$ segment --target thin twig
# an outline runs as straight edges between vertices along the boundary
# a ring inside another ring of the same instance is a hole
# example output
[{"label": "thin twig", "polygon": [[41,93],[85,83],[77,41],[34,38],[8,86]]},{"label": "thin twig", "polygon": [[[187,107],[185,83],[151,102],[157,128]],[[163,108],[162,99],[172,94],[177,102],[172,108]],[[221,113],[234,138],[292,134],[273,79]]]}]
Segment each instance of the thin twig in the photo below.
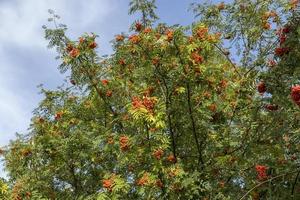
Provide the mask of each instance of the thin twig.
[{"label": "thin twig", "polygon": [[214,45],[225,57],[234,68],[235,72],[240,76],[238,77],[242,77],[242,76],[239,72],[236,66],[225,52],[226,51],[222,50],[222,48],[215,44]]},{"label": "thin twig", "polygon": [[294,193],[294,190],[298,179],[299,177],[300,171],[298,171],[298,172],[295,179],[292,189],[291,195],[295,194]]},{"label": "thin twig", "polygon": [[248,196],[251,192],[262,185],[271,181],[278,178],[285,176],[289,174],[292,174],[298,172],[298,173],[300,172],[299,169],[298,170],[291,172],[290,172],[276,176],[269,179],[258,184],[252,188],[242,196],[239,200],[241,200]]}]

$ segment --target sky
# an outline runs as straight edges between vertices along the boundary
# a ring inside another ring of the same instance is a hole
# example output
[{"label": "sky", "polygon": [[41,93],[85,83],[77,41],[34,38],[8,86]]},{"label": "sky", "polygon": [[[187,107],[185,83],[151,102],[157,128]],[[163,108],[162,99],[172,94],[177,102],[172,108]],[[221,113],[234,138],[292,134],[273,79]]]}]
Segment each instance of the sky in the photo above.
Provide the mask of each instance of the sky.
[{"label": "sky", "polygon": [[[68,26],[68,34],[71,38],[75,39],[85,32],[93,32],[100,36],[97,41],[99,45],[98,52],[100,55],[112,53],[110,42],[116,34],[123,32],[127,32],[130,25],[136,18],[133,16],[128,16],[128,6],[129,0],[19,0],[0,0],[0,111],[0,146],[8,145],[9,140],[14,139],[16,132],[25,134],[30,122],[33,109],[37,107],[42,97],[36,85],[43,84],[45,88],[53,89],[62,84],[66,75],[60,74],[57,68],[59,61],[55,59],[56,54],[54,50],[47,49],[47,42],[44,38],[43,25],[48,24],[47,19],[49,16],[47,10],[52,8],[61,18],[61,22]],[[187,11],[191,2],[201,2],[201,0],[157,0],[157,13],[160,17],[160,21],[170,24],[176,24],[189,25],[193,20],[193,13]],[[0,163],[0,177],[5,176]]]}]

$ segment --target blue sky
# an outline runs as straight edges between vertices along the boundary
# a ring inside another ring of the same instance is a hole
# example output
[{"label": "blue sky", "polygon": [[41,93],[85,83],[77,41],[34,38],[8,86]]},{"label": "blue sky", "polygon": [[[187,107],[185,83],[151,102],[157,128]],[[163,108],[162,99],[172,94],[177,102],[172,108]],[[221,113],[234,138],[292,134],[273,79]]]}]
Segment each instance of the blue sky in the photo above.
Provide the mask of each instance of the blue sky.
[{"label": "blue sky", "polygon": [[[110,42],[116,34],[127,31],[129,26],[135,18],[128,16],[128,6],[129,0],[88,0],[84,1],[80,0],[0,0],[0,105],[0,146],[8,144],[9,140],[13,139],[16,132],[25,133],[29,125],[32,111],[38,104],[41,99],[36,86],[43,83],[46,88],[54,89],[62,83],[64,75],[59,74],[57,67],[59,63],[55,59],[56,53],[52,50],[47,49],[47,41],[45,41],[42,25],[47,23],[47,19],[49,16],[47,12],[49,8],[55,10],[61,17],[63,23],[67,24],[69,28],[68,32],[71,37],[76,38],[85,32],[94,32],[100,36],[98,39],[99,46],[98,50],[99,54],[109,54],[111,50]],[[187,10],[191,2],[201,2],[201,0],[157,0],[158,11],[157,12],[160,17],[160,21],[170,24],[181,24],[186,25],[193,21],[193,14]],[[0,177],[4,175],[0,166]]]}]

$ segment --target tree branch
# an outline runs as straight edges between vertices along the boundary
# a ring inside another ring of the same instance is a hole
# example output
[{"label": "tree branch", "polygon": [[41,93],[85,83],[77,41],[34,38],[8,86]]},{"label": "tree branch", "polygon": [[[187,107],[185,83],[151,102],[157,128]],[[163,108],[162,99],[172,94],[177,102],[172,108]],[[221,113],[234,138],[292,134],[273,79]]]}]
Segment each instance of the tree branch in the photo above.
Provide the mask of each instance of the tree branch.
[{"label": "tree branch", "polygon": [[297,181],[299,177],[300,172],[299,170],[296,176],[295,180],[293,184],[291,195],[294,195],[294,191]]},{"label": "tree branch", "polygon": [[262,185],[271,181],[278,178],[285,176],[289,174],[292,174],[298,172],[299,175],[300,171],[298,170],[294,170],[296,171],[290,172],[276,176],[262,182],[256,185],[245,193],[239,200],[245,199],[245,197],[246,197],[254,190]]},{"label": "tree branch", "polygon": [[[204,165],[204,162],[202,152],[203,141],[202,140],[200,145],[199,142],[199,141],[196,128],[195,120],[193,116],[192,108],[191,97],[191,92],[190,88],[189,79],[186,84],[187,90],[188,109],[189,114],[192,125],[192,129],[193,135],[195,139],[197,149],[199,157],[198,158],[198,164],[202,163],[202,169]],[[179,58],[181,66],[184,67],[184,62],[180,54],[180,50],[177,44],[176,43],[176,38],[174,38],[174,45],[177,51],[177,55]]]},{"label": "tree branch", "polygon": [[224,50],[222,50],[222,48],[215,44],[213,44],[225,57],[228,61],[234,68],[235,72],[240,76],[238,77],[242,77],[242,76],[239,72],[236,66],[232,61],[228,55],[226,54]]}]

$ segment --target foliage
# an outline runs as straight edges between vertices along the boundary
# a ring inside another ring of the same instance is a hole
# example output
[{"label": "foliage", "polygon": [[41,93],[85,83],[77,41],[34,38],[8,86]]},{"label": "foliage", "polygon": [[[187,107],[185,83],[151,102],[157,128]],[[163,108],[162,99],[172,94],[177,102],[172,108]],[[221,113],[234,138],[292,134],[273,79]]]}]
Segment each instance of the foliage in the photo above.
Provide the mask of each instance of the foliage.
[{"label": "foliage", "polygon": [[8,185],[5,180],[1,178],[0,181],[0,198],[2,199],[6,199],[8,197],[9,193],[9,189]]},{"label": "foliage", "polygon": [[189,27],[152,24],[156,18],[154,1],[131,1],[130,13],[142,12],[142,23],[137,22],[132,26],[136,29],[128,35],[117,35],[113,44],[114,53],[108,57],[102,57],[97,54],[96,34],[84,34],[76,42],[69,39],[65,33],[67,29],[66,25],[57,24],[58,18],[52,11],[55,28],[44,27],[50,48],[56,48],[61,61],[60,70],[70,74],[70,82],[54,91],[41,88],[44,99],[35,110],[29,133],[25,135],[20,135],[6,147],[4,154],[11,185],[10,199],[234,199],[299,199],[299,113],[300,95],[299,84],[300,34],[297,1],[267,0],[236,0],[231,3],[192,5],[198,19]]}]

